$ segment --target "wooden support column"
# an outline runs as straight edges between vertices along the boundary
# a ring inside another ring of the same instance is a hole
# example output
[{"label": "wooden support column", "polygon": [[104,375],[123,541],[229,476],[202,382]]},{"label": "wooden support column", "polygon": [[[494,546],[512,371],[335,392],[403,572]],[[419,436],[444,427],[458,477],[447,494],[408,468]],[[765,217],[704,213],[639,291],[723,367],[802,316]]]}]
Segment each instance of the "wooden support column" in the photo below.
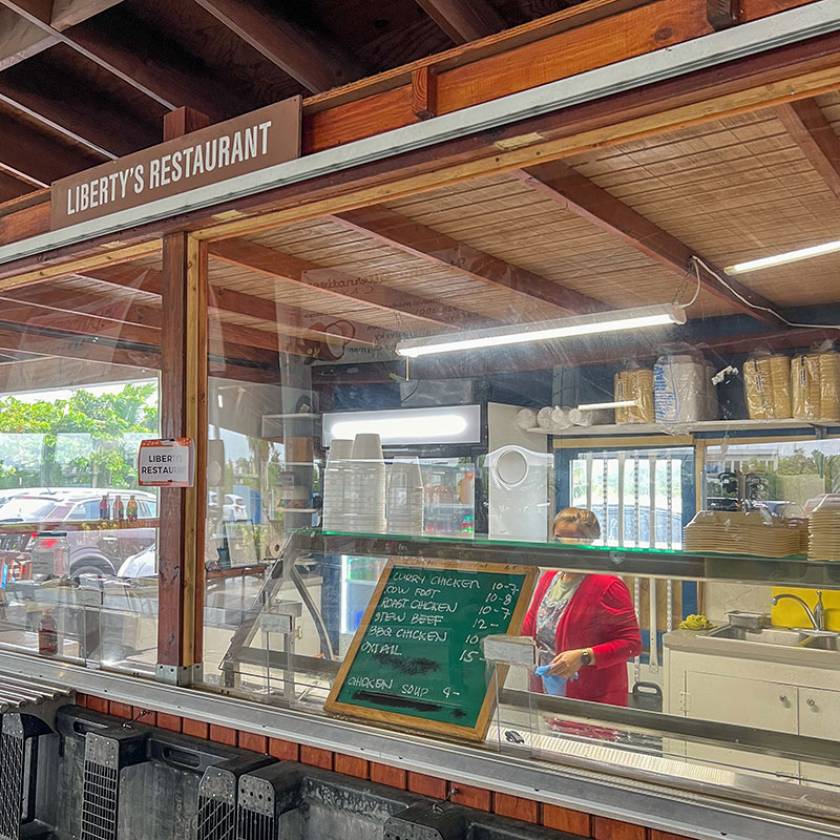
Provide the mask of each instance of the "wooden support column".
[{"label": "wooden support column", "polygon": [[205,518],[206,513],[207,361],[207,247],[183,232],[165,235],[163,243],[161,350],[161,425],[163,438],[188,437],[195,441],[195,486],[185,489],[163,488],[160,500],[158,665],[158,678],[178,684],[188,684],[200,676],[202,653]]},{"label": "wooden support column", "polygon": [[187,106],[183,106],[165,114],[163,121],[163,142],[178,138],[192,132],[208,126],[210,122],[208,115]]}]

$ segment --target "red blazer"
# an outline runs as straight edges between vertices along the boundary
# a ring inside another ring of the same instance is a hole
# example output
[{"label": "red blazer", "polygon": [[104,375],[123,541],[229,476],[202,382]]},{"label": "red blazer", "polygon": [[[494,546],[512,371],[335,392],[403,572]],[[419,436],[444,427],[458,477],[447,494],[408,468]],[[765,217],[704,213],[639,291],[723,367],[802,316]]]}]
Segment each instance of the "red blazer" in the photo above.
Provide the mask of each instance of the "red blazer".
[{"label": "red blazer", "polygon": [[[566,697],[623,706],[627,705],[628,691],[627,661],[640,654],[641,648],[640,632],[630,593],[621,579],[612,575],[590,574],[585,576],[564,612],[556,629],[556,652],[592,647],[596,665],[581,668],[578,679],[566,683]],[[536,619],[540,604],[558,572],[544,572],[536,587],[534,596],[524,619],[522,633],[532,637],[536,635]],[[531,690],[542,691],[541,680]]]}]

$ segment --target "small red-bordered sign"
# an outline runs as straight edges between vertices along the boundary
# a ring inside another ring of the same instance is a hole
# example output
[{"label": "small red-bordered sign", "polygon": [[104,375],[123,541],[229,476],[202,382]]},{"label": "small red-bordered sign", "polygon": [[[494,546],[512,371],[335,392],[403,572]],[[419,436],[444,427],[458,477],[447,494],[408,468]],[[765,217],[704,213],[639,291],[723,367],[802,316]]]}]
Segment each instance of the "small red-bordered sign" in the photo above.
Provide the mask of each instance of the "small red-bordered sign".
[{"label": "small red-bordered sign", "polygon": [[185,488],[193,486],[194,472],[193,441],[189,438],[147,440],[141,441],[138,458],[138,482],[140,486]]}]

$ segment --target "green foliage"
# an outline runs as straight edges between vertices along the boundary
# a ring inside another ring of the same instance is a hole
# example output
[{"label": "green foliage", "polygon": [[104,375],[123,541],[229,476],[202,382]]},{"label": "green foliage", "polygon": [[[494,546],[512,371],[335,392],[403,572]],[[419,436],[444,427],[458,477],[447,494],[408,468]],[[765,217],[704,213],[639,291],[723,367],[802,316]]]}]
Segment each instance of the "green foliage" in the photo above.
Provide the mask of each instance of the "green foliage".
[{"label": "green foliage", "polygon": [[85,390],[75,391],[70,398],[51,401],[24,402],[14,397],[0,398],[0,488],[57,485],[129,487],[134,484],[136,451],[139,440],[157,434],[159,425],[156,383],[126,385],[117,393],[96,394]]}]

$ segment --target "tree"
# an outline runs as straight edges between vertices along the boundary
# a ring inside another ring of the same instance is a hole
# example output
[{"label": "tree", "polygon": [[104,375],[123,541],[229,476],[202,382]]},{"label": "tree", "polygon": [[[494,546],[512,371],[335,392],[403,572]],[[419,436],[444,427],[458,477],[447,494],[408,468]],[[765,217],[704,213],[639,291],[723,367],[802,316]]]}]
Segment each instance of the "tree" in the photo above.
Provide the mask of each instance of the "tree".
[{"label": "tree", "polygon": [[12,397],[0,399],[0,487],[57,486],[64,485],[129,487],[135,484],[135,462],[139,439],[158,434],[159,419],[156,383],[139,384],[128,384],[116,393],[95,394],[84,389],[74,392],[69,399],[29,402]]}]

